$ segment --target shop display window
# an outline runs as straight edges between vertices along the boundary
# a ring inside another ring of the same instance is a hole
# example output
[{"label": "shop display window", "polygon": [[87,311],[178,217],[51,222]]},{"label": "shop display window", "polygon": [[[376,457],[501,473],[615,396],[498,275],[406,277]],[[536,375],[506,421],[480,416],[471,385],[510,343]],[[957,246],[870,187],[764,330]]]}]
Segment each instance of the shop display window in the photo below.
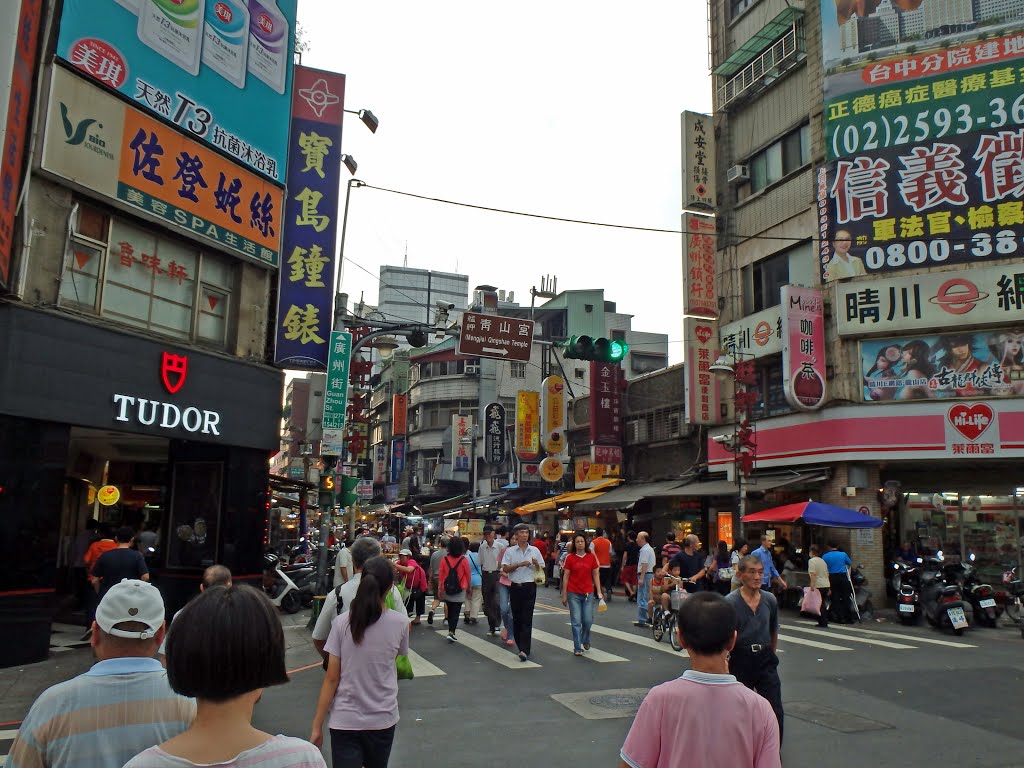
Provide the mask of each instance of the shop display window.
[{"label": "shop display window", "polygon": [[174,464],[167,566],[171,568],[204,568],[219,562],[217,547],[221,513],[223,466],[221,462],[179,462]]},{"label": "shop display window", "polygon": [[97,314],[117,322],[174,338],[222,348],[226,346],[232,297],[236,276],[236,265],[228,258],[197,250],[182,241],[161,237],[153,231],[143,228],[82,203],[73,230],[66,267],[60,285],[61,305]]}]

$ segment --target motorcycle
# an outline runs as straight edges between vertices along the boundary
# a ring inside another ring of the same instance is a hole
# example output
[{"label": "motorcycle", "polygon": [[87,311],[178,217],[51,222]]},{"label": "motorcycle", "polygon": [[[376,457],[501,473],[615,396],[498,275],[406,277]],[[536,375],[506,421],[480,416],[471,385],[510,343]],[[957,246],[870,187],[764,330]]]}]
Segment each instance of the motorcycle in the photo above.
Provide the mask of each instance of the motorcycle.
[{"label": "motorcycle", "polygon": [[901,563],[897,563],[891,582],[896,596],[897,614],[902,624],[909,625],[916,625],[921,613],[919,572],[917,568]]},{"label": "motorcycle", "polygon": [[853,588],[855,603],[855,607],[860,621],[871,620],[874,615],[874,608],[871,598],[873,593],[866,586],[868,582],[862,571],[863,566],[859,564],[856,568],[852,569],[850,576]]},{"label": "motorcycle", "polygon": [[1003,611],[1003,607],[996,602],[994,589],[989,585],[979,581],[975,567],[971,564],[962,562],[945,565],[945,570],[949,579],[957,581],[960,585],[965,599],[969,601],[973,609],[977,622],[993,628],[997,627],[999,617]]},{"label": "motorcycle", "polygon": [[273,554],[266,554],[264,558],[263,588],[273,604],[290,614],[296,613],[303,607],[307,607],[312,604],[317,576],[315,567],[304,564],[293,566],[283,566],[279,557]]},{"label": "motorcycle", "polygon": [[974,618],[972,605],[964,600],[960,585],[955,579],[950,579],[944,571],[942,561],[931,557],[920,574],[920,602],[923,614],[930,624],[941,629],[950,627],[955,635],[962,635],[965,629],[969,627]]}]

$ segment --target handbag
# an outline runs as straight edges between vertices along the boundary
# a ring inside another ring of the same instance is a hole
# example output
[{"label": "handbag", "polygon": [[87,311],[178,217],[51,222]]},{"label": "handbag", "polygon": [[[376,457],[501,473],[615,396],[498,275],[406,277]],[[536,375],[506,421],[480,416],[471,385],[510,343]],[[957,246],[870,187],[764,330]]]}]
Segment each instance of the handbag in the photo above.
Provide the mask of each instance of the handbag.
[{"label": "handbag", "polygon": [[803,599],[800,607],[800,611],[807,614],[820,617],[822,605],[822,595],[819,590],[806,587],[803,590]]}]

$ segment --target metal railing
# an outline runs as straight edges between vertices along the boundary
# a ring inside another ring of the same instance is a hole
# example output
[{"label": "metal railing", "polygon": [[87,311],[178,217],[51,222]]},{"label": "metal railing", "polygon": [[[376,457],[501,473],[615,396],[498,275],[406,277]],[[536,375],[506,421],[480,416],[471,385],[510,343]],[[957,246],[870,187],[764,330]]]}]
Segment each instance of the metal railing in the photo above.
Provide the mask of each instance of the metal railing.
[{"label": "metal railing", "polygon": [[721,110],[743,97],[752,96],[767,87],[784,72],[805,58],[806,54],[802,19],[797,19],[784,35],[737,73],[728,79],[718,90],[718,105]]}]

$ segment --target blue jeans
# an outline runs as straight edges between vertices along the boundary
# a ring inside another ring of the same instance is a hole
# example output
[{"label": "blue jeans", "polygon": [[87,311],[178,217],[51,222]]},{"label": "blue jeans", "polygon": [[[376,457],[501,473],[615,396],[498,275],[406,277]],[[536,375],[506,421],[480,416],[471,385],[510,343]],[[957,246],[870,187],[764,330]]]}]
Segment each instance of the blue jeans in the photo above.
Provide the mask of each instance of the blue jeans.
[{"label": "blue jeans", "polygon": [[653,579],[653,573],[646,573],[638,585],[637,603],[638,609],[638,621],[647,623],[649,621],[648,608],[648,602],[650,598],[650,586]]},{"label": "blue jeans", "polygon": [[498,590],[499,609],[503,623],[509,637],[514,636],[512,613],[510,603],[510,588],[506,585],[498,583]]},{"label": "blue jeans", "polygon": [[581,651],[584,645],[590,646],[590,632],[594,617],[595,597],[593,593],[587,594],[568,592],[567,594],[574,647],[574,651]]}]

